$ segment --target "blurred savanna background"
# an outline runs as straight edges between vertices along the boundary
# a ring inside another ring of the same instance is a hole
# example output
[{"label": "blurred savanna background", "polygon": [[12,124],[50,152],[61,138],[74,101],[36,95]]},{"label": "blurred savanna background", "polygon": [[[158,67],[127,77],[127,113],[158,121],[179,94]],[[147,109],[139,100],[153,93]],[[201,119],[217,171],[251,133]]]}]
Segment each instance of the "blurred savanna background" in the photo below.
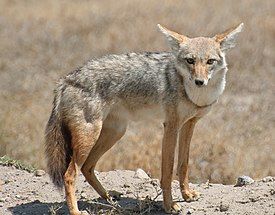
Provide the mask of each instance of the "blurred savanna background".
[{"label": "blurred savanna background", "polygon": [[[163,35],[158,32],[156,25],[160,23],[169,28],[192,37],[199,36],[211,36],[244,21],[244,31],[239,35],[237,47],[231,50],[227,56],[229,67],[226,90],[209,115],[203,118],[197,125],[191,146],[190,167],[191,183],[208,181],[228,184],[233,183],[238,175],[248,175],[254,178],[259,178],[269,175],[275,175],[275,96],[275,0],[240,0],[222,1],[217,0],[205,1],[194,0],[186,1],[128,0],[80,1],[67,0],[62,1],[48,0],[43,1],[27,0],[0,0],[0,156],[7,155],[13,158],[22,160],[39,168],[45,168],[45,160],[43,152],[43,137],[44,129],[52,108],[53,90],[59,77],[64,75],[92,58],[112,53],[116,53],[169,50]],[[160,176],[160,166],[162,127],[151,122],[136,122],[131,123],[125,136],[100,161],[96,169],[101,170],[142,168],[154,177]]]}]

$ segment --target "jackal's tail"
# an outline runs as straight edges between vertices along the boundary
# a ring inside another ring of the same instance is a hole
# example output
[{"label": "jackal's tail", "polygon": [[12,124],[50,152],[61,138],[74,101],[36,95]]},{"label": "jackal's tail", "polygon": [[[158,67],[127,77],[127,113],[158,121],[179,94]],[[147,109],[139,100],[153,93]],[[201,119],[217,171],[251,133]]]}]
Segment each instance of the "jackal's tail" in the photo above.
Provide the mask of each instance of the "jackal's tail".
[{"label": "jackal's tail", "polygon": [[56,90],[55,96],[53,104],[54,106],[49,120],[46,127],[45,134],[45,149],[49,174],[53,182],[57,187],[62,188],[64,184],[64,175],[68,167],[69,163],[71,159],[72,152],[71,145],[71,135],[69,130],[62,119],[59,106],[61,95],[60,90]]}]

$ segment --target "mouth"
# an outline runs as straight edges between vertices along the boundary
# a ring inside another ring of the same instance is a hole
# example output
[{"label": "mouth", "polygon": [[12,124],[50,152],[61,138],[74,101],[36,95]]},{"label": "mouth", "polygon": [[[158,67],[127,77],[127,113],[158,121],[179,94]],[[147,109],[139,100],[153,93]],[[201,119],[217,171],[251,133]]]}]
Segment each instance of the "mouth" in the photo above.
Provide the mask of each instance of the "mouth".
[{"label": "mouth", "polygon": [[206,85],[199,85],[201,86],[196,85],[197,88],[202,88]]}]

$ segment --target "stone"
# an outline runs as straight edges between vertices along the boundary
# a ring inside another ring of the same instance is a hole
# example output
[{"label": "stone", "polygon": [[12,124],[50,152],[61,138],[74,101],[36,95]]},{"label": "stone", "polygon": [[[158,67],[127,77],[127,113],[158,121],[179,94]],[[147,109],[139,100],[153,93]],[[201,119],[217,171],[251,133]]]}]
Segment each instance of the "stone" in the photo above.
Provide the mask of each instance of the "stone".
[{"label": "stone", "polygon": [[159,179],[153,179],[150,181],[150,185],[151,184],[155,187],[159,187],[160,186],[160,182]]},{"label": "stone", "polygon": [[254,183],[254,181],[251,177],[247,176],[241,176],[237,178],[237,181],[235,186],[243,186],[248,185]]},{"label": "stone", "polygon": [[249,197],[249,200],[252,202],[256,202],[260,200],[262,198],[259,196],[251,196],[253,197]]},{"label": "stone", "polygon": [[201,187],[205,189],[210,189],[208,188],[212,187],[212,183],[211,185],[209,180],[208,180],[204,183],[200,184]]},{"label": "stone", "polygon": [[134,177],[136,178],[143,179],[150,179],[150,178],[147,173],[143,170],[139,168],[138,168],[135,173]]},{"label": "stone", "polygon": [[7,179],[3,181],[5,182],[3,183],[7,184],[13,181],[10,181],[12,180]]},{"label": "stone", "polygon": [[35,176],[40,177],[44,175],[45,175],[45,171],[43,170],[36,170],[34,173]]},{"label": "stone", "polygon": [[86,199],[87,199],[88,196],[86,196],[88,195],[84,192],[81,193],[81,198]]},{"label": "stone", "polygon": [[126,183],[123,185],[123,188],[130,188],[130,185]]},{"label": "stone", "polygon": [[188,208],[186,212],[187,215],[189,215],[193,213],[194,211],[194,209],[190,208]]},{"label": "stone", "polygon": [[272,176],[268,176],[264,178],[260,181],[265,182],[273,182],[275,180]]},{"label": "stone", "polygon": [[220,206],[219,207],[220,212],[224,212],[228,210],[229,209],[229,205],[221,202]]},{"label": "stone", "polygon": [[18,199],[20,199],[23,198],[19,195],[15,195],[15,197]]}]

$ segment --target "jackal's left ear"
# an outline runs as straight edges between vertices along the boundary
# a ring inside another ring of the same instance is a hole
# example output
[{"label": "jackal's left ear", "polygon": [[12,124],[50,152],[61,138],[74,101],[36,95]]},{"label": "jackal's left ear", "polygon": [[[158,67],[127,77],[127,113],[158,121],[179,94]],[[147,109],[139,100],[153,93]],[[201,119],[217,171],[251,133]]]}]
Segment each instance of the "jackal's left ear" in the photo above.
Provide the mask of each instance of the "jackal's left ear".
[{"label": "jackal's left ear", "polygon": [[188,38],[186,36],[178,34],[178,33],[172,31],[167,29],[167,28],[164,27],[159,24],[157,25],[160,30],[166,37],[169,43],[172,50],[172,51],[177,52],[179,50],[180,44],[185,42]]},{"label": "jackal's left ear", "polygon": [[214,39],[219,43],[222,51],[226,51],[235,46],[236,42],[236,36],[241,32],[243,27],[243,23],[240,24],[234,27],[229,29],[222,33],[215,36]]}]

